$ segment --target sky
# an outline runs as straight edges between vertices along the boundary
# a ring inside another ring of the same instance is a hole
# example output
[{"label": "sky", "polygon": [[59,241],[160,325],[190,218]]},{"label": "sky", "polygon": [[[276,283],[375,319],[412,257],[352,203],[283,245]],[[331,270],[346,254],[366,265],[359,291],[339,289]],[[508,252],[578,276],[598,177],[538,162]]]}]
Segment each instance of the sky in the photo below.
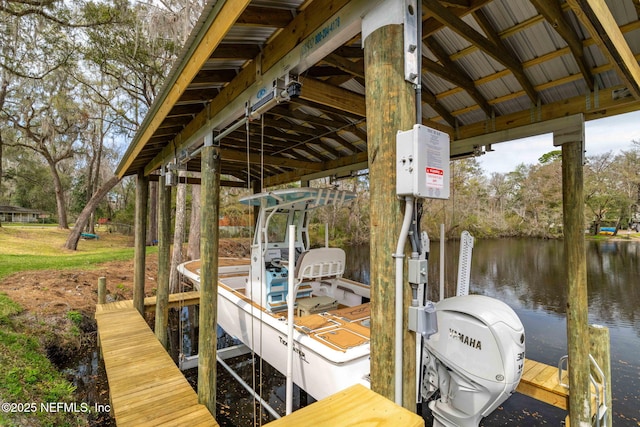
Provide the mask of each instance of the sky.
[{"label": "sky", "polygon": [[[640,110],[631,113],[585,122],[586,156],[601,154],[612,151],[614,155],[623,150],[628,150],[632,148],[632,140],[640,140]],[[544,154],[561,148],[553,146],[553,139],[551,134],[547,134],[493,145],[494,150],[476,158],[487,175],[493,172],[506,173],[515,170],[516,166],[522,163],[529,165],[538,163],[538,159]]]}]

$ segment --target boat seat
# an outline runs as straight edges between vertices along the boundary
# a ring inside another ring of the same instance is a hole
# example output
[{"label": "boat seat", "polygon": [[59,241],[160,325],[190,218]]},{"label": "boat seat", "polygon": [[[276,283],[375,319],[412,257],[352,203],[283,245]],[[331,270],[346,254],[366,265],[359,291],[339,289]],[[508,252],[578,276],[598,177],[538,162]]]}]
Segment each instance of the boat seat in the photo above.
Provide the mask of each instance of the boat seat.
[{"label": "boat seat", "polygon": [[311,249],[301,254],[298,260],[295,271],[295,278],[300,283],[305,281],[335,278],[341,278],[344,272],[346,256],[344,250],[340,248],[330,248],[324,247],[320,248]]}]

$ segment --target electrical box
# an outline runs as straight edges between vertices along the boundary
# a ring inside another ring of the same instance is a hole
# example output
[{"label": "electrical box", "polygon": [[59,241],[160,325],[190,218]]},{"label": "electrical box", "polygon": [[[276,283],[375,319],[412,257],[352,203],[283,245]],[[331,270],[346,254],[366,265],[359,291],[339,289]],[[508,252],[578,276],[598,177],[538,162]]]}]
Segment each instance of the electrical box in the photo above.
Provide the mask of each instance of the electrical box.
[{"label": "electrical box", "polygon": [[411,130],[398,132],[396,140],[397,167],[396,172],[396,190],[398,196],[412,196],[420,198],[448,199],[450,192],[449,184],[450,178],[450,140],[448,134],[416,123]]}]

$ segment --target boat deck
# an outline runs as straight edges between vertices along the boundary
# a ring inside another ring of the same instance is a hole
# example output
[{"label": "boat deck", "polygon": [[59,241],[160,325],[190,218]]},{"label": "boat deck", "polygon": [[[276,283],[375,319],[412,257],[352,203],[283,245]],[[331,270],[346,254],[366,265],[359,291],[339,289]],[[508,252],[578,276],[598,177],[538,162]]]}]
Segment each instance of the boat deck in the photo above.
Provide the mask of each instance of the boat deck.
[{"label": "boat deck", "polygon": [[112,413],[118,426],[172,426],[179,425],[202,426],[219,426],[214,418],[204,405],[199,404],[196,393],[157,339],[143,318],[133,307],[132,301],[122,301],[110,304],[97,304],[96,309],[96,320],[98,325],[99,339],[109,385]]}]

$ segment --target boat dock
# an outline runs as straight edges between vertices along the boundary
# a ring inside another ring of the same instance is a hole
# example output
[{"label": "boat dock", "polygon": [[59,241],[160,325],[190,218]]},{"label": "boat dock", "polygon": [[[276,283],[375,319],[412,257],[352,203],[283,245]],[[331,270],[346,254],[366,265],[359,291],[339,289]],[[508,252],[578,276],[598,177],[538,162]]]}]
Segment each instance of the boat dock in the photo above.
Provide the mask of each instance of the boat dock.
[{"label": "boat dock", "polygon": [[[96,305],[96,317],[101,350],[109,385],[112,414],[118,426],[169,426],[182,425],[215,427],[219,425],[205,406],[198,403],[197,395],[182,373],[157,339],[146,322],[133,306],[133,301],[129,300]],[[317,426],[340,426],[353,425],[354,421],[368,425],[375,420],[376,425],[392,427],[400,424],[411,427],[425,426],[422,417],[403,408],[365,387],[356,385],[266,425],[272,427],[288,425],[307,425],[310,419]],[[180,294],[171,294],[168,301],[176,306],[197,304],[199,299],[198,291]],[[145,298],[145,308],[155,305],[155,298]]]},{"label": "boat dock", "polygon": [[171,426],[187,424],[191,426],[219,426],[214,418],[205,406],[198,403],[198,398],[196,393],[160,343],[138,311],[134,309],[132,300],[107,304],[97,304],[96,309],[96,318],[102,355],[109,384],[112,413],[118,426]]},{"label": "boat dock", "polygon": [[[196,393],[157,339],[147,324],[133,306],[133,301],[129,300],[96,305],[96,317],[101,349],[109,384],[112,410],[118,426],[146,426],[173,425],[185,423],[196,426],[218,426],[217,422],[204,405],[199,405]],[[388,420],[391,426],[400,417],[407,417],[410,412],[404,413],[402,408],[363,387],[353,387],[293,413],[287,417],[287,421],[321,420],[323,416],[331,415],[326,425],[339,426],[354,421],[353,417],[374,416],[374,412],[361,410],[366,404],[374,408],[384,408],[384,414],[393,414]],[[569,390],[560,384],[557,367],[526,359],[522,378],[516,391],[525,395],[567,411],[569,407]],[[175,307],[199,304],[199,291],[169,295],[169,307]],[[145,302],[145,311],[151,311],[155,305],[155,297],[146,297]],[[267,425],[274,427],[283,425],[284,420],[277,420]],[[359,402],[356,409],[350,410],[354,402]],[[562,382],[568,383],[565,372]]]}]

